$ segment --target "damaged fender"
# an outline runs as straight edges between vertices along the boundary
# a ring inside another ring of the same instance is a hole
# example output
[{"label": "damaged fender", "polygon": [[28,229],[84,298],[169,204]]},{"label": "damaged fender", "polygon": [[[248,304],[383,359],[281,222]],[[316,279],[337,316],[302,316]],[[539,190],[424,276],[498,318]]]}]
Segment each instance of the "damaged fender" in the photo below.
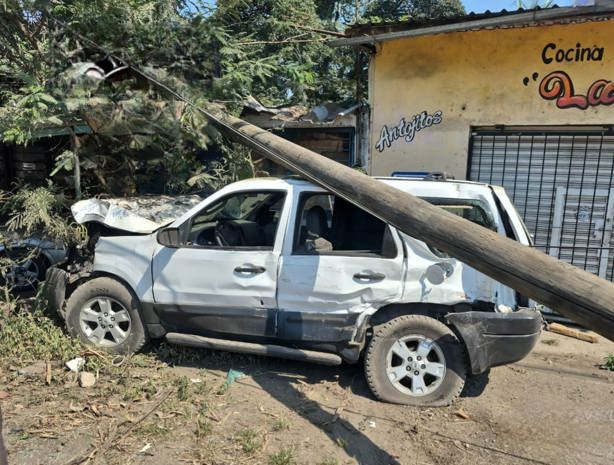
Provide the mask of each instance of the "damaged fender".
[{"label": "damaged fender", "polygon": [[531,309],[524,309],[511,313],[499,313],[474,311],[457,313],[451,313],[445,316],[447,323],[456,329],[466,346],[470,362],[472,374],[480,374],[492,367],[515,362],[525,357],[533,349],[539,338],[543,321],[540,313]]}]

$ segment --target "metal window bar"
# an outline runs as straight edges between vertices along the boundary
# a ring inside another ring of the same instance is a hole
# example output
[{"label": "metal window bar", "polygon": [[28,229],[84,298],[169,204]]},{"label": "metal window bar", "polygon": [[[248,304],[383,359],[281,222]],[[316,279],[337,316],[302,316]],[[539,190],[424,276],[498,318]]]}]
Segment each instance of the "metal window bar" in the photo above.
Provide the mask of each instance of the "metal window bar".
[{"label": "metal window bar", "polygon": [[614,134],[608,132],[521,131],[489,131],[475,130],[472,135],[468,171],[469,179],[503,186],[518,209],[532,235],[537,248],[567,262],[608,279],[614,282]]}]

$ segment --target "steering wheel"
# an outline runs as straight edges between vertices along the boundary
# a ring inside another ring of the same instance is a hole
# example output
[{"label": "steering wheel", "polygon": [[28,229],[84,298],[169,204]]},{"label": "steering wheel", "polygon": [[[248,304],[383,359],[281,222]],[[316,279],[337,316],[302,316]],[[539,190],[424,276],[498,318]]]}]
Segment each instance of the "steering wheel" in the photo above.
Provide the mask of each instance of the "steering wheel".
[{"label": "steering wheel", "polygon": [[240,246],[244,244],[243,232],[241,228],[228,220],[218,220],[218,221],[214,229],[214,237],[217,245],[221,247]]}]

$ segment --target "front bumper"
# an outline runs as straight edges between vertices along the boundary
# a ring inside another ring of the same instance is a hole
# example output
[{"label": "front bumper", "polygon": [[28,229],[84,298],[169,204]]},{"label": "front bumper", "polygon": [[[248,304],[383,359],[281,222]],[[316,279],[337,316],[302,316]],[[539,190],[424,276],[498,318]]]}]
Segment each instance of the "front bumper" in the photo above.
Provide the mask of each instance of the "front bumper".
[{"label": "front bumper", "polygon": [[472,311],[468,312],[448,314],[446,318],[449,324],[456,328],[467,348],[472,374],[482,373],[492,367],[512,363],[522,359],[529,354],[538,341],[543,323],[541,314],[537,311],[530,309],[523,309],[512,313],[500,313]]}]

